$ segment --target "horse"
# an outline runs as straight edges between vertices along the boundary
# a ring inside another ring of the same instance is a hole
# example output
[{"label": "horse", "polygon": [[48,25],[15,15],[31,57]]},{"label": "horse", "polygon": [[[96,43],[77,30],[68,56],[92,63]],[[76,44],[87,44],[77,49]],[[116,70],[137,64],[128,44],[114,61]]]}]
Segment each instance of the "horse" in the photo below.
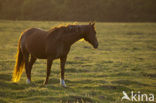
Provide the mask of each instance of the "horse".
[{"label": "horse", "polygon": [[48,82],[49,77],[53,60],[58,59],[60,59],[61,76],[60,81],[60,85],[64,87],[66,87],[66,85],[64,79],[64,73],[67,56],[72,45],[72,44],[81,39],[83,39],[88,42],[95,48],[99,47],[98,46],[98,41],[96,37],[95,23],[90,23],[86,25],[73,25],[75,24],[67,25],[57,26],[47,31],[40,29],[36,28],[32,28],[28,29],[21,33],[18,43],[18,45],[16,57],[16,61],[12,76],[12,80],[13,82],[17,82],[19,81],[22,74],[24,67],[25,69],[25,70],[27,78],[26,83],[31,83],[31,73],[32,67],[36,60],[37,59],[47,59],[47,70],[45,82],[42,84],[46,85]]}]

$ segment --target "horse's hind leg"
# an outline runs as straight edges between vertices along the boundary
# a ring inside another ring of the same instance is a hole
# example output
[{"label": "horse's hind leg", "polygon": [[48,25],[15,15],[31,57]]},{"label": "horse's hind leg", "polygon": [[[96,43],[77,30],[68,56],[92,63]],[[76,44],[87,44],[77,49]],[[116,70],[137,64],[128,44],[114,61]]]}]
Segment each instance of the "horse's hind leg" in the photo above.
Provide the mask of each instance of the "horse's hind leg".
[{"label": "horse's hind leg", "polygon": [[26,74],[27,78],[27,81],[25,82],[30,83],[30,79],[29,70],[29,53],[27,52],[22,53],[24,54],[25,67]]},{"label": "horse's hind leg", "polygon": [[28,75],[29,76],[27,81],[30,82],[31,82],[31,73],[32,67],[36,60],[36,58],[31,55],[30,62],[29,62]]}]

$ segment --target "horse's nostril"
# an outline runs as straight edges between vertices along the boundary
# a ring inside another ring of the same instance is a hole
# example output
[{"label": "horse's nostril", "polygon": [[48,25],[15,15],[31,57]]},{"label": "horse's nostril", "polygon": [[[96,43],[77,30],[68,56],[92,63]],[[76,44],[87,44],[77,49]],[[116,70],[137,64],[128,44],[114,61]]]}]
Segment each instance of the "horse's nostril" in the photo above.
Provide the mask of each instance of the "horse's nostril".
[{"label": "horse's nostril", "polygon": [[94,46],[95,49],[98,48],[98,44],[97,42]]}]

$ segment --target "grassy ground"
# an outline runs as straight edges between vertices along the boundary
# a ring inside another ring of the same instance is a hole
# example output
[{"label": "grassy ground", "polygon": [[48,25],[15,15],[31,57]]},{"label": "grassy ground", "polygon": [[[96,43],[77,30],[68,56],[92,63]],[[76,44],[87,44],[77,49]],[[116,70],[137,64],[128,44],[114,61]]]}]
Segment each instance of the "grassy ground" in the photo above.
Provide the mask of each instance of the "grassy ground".
[{"label": "grassy ground", "polygon": [[[97,37],[99,41],[99,47],[97,50],[93,49],[91,45],[84,41],[75,43],[72,47],[67,60],[65,77],[68,88],[60,87],[59,83],[60,73],[59,64],[59,60],[55,60],[52,66],[51,74],[49,84],[46,86],[42,86],[43,81],[45,80],[46,74],[46,60],[37,60],[33,68],[32,73],[32,79],[33,83],[29,85],[25,83],[26,79],[25,72],[23,74],[19,83],[15,84],[10,81],[15,61],[15,57],[17,46],[17,42],[21,32],[25,29],[31,27],[36,27],[41,28],[47,30],[53,26],[64,22],[52,22],[18,21],[2,21],[1,19],[0,24],[0,103],[12,102],[15,103],[51,103],[55,102],[62,103],[87,103],[85,102],[92,103],[120,103],[123,95],[121,91],[126,91],[128,94],[132,91],[136,92],[140,91],[142,93],[154,93],[156,97],[156,23],[96,23]],[[122,102],[128,103],[129,101],[125,100]]]}]

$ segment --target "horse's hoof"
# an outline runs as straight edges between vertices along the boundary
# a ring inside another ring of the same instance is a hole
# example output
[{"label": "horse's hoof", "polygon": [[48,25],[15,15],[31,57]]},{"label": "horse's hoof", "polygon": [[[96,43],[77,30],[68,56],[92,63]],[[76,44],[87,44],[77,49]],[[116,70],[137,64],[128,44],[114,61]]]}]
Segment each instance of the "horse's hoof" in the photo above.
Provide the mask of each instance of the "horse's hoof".
[{"label": "horse's hoof", "polygon": [[62,79],[60,79],[60,85],[63,87],[67,87],[64,80]]},{"label": "horse's hoof", "polygon": [[27,84],[30,84],[31,82],[28,78],[26,81]]},{"label": "horse's hoof", "polygon": [[64,85],[60,85],[65,88],[67,87],[65,83]]},{"label": "horse's hoof", "polygon": [[47,85],[48,83],[46,80],[43,84],[43,85]]}]

